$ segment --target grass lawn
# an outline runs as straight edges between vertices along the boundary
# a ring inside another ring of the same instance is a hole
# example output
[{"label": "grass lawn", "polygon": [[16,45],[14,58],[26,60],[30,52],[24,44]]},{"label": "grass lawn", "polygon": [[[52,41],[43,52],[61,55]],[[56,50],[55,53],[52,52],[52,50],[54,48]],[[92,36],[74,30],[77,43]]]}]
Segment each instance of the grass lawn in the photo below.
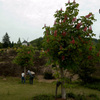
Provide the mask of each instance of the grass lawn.
[{"label": "grass lawn", "polygon": [[[4,80],[1,76],[0,79],[0,100],[32,100],[32,96],[33,97],[37,95],[47,94],[48,96],[48,94],[53,95],[55,95],[55,89],[56,85],[55,82],[51,83],[41,82],[39,82],[36,80],[35,79],[33,85],[31,85],[27,82],[29,81],[27,79],[26,84],[21,84],[20,79],[21,78],[17,78],[9,77],[5,79],[7,80]],[[100,91],[95,90],[86,88],[76,85],[72,86],[71,86],[67,88],[66,89],[67,93],[71,92],[75,94],[82,94],[86,95],[91,94],[96,94],[100,99]],[[59,86],[58,93],[59,95],[60,93],[60,88]]]}]

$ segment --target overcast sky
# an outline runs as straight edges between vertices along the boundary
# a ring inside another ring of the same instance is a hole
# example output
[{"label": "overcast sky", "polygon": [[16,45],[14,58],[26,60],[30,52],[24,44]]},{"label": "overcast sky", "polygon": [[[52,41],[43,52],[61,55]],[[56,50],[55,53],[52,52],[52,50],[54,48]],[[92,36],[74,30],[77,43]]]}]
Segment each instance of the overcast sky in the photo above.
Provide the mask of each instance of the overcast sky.
[{"label": "overcast sky", "polygon": [[[45,23],[47,26],[52,26],[54,23],[54,14],[57,9],[60,10],[62,8],[64,11],[65,9],[65,3],[69,2],[68,1],[68,0],[0,0],[0,42],[2,42],[2,39],[6,32],[7,32],[10,37],[10,41],[12,41],[17,42],[19,37],[20,37],[21,41],[25,40],[23,39],[30,41],[43,36],[43,31],[45,31],[41,28],[44,26]],[[79,3],[79,16],[82,15],[80,16],[86,15],[90,12],[92,12],[97,20],[94,24],[92,28],[93,28],[93,30],[96,35],[95,39],[96,38],[99,38],[100,32],[100,16],[99,12],[100,6],[100,0],[76,0],[77,3]],[[71,1],[73,1],[74,0],[69,0]]]}]

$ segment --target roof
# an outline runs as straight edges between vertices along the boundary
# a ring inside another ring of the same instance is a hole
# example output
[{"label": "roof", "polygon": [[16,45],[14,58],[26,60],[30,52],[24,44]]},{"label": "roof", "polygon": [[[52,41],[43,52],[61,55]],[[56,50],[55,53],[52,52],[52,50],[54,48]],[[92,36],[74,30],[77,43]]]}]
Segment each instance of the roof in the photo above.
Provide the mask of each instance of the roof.
[{"label": "roof", "polygon": [[22,43],[28,43],[25,39]]}]

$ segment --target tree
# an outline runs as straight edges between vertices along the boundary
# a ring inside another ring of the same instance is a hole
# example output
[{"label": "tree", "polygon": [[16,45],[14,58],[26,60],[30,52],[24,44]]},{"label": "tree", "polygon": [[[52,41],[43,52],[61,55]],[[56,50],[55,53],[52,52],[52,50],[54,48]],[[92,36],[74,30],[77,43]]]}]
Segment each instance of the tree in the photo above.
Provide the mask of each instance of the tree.
[{"label": "tree", "polygon": [[43,38],[41,36],[37,41],[37,46],[38,50],[41,50],[42,46],[42,42]]},{"label": "tree", "polygon": [[20,37],[17,42],[18,47],[20,47],[22,43],[21,42]]},{"label": "tree", "polygon": [[14,47],[14,42],[12,40],[11,47]]},{"label": "tree", "polygon": [[100,36],[99,34],[98,44],[97,42],[96,47],[97,51],[100,51]]},{"label": "tree", "polygon": [[6,33],[3,38],[2,40],[3,44],[3,47],[6,48],[10,46],[11,42],[10,43],[10,38],[8,34],[9,33]]},{"label": "tree", "polygon": [[22,44],[20,39],[19,37],[17,43],[14,43],[14,47],[19,48]]},{"label": "tree", "polygon": [[2,43],[0,41],[0,50],[2,47]]},{"label": "tree", "polygon": [[14,60],[14,64],[15,63],[19,65],[23,68],[24,68],[24,72],[26,73],[26,68],[30,67],[28,66],[33,66],[34,50],[35,49],[31,46],[22,46],[22,47],[18,49],[17,53],[18,53]]},{"label": "tree", "polygon": [[34,57],[34,70],[38,73],[40,74],[41,72],[41,68],[42,70],[44,65],[45,67],[45,65],[47,61],[46,62],[46,57],[40,57],[40,52],[38,51],[36,51]]},{"label": "tree", "polygon": [[42,49],[42,44],[43,38],[41,37],[39,38],[34,40],[30,42],[32,46],[36,47],[39,51],[40,50]]},{"label": "tree", "polygon": [[[92,45],[91,40],[94,35],[95,37],[95,35],[92,30],[92,26],[94,20],[95,22],[94,15],[91,13],[87,14],[89,15],[77,17],[79,12],[78,8],[79,4],[75,2],[75,0],[73,2],[67,1],[69,2],[64,5],[66,5],[66,9],[64,12],[61,8],[58,12],[58,9],[54,15],[55,19],[54,25],[52,27],[44,26],[43,29],[45,29],[44,33],[44,37],[43,44],[45,52],[45,55],[49,57],[49,62],[53,65],[54,65],[58,66],[60,70],[61,86],[61,90],[62,98],[65,99],[66,99],[66,93],[64,85],[65,83],[65,79],[64,70],[67,69],[77,70],[79,67],[81,63],[85,66],[85,62],[87,61],[86,66],[88,66],[89,65],[91,61],[94,56],[93,55],[95,54]],[[85,56],[85,61],[84,59]]]}]

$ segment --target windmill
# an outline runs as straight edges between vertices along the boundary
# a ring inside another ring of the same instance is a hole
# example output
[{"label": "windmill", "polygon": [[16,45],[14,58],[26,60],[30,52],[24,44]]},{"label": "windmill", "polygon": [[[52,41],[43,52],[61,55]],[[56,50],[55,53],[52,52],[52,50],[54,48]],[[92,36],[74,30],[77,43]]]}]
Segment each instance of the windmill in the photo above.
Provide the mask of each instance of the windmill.
[{"label": "windmill", "polygon": [[23,37],[24,42],[23,40],[22,45],[30,46],[29,45],[28,40],[27,38],[27,42]]}]

